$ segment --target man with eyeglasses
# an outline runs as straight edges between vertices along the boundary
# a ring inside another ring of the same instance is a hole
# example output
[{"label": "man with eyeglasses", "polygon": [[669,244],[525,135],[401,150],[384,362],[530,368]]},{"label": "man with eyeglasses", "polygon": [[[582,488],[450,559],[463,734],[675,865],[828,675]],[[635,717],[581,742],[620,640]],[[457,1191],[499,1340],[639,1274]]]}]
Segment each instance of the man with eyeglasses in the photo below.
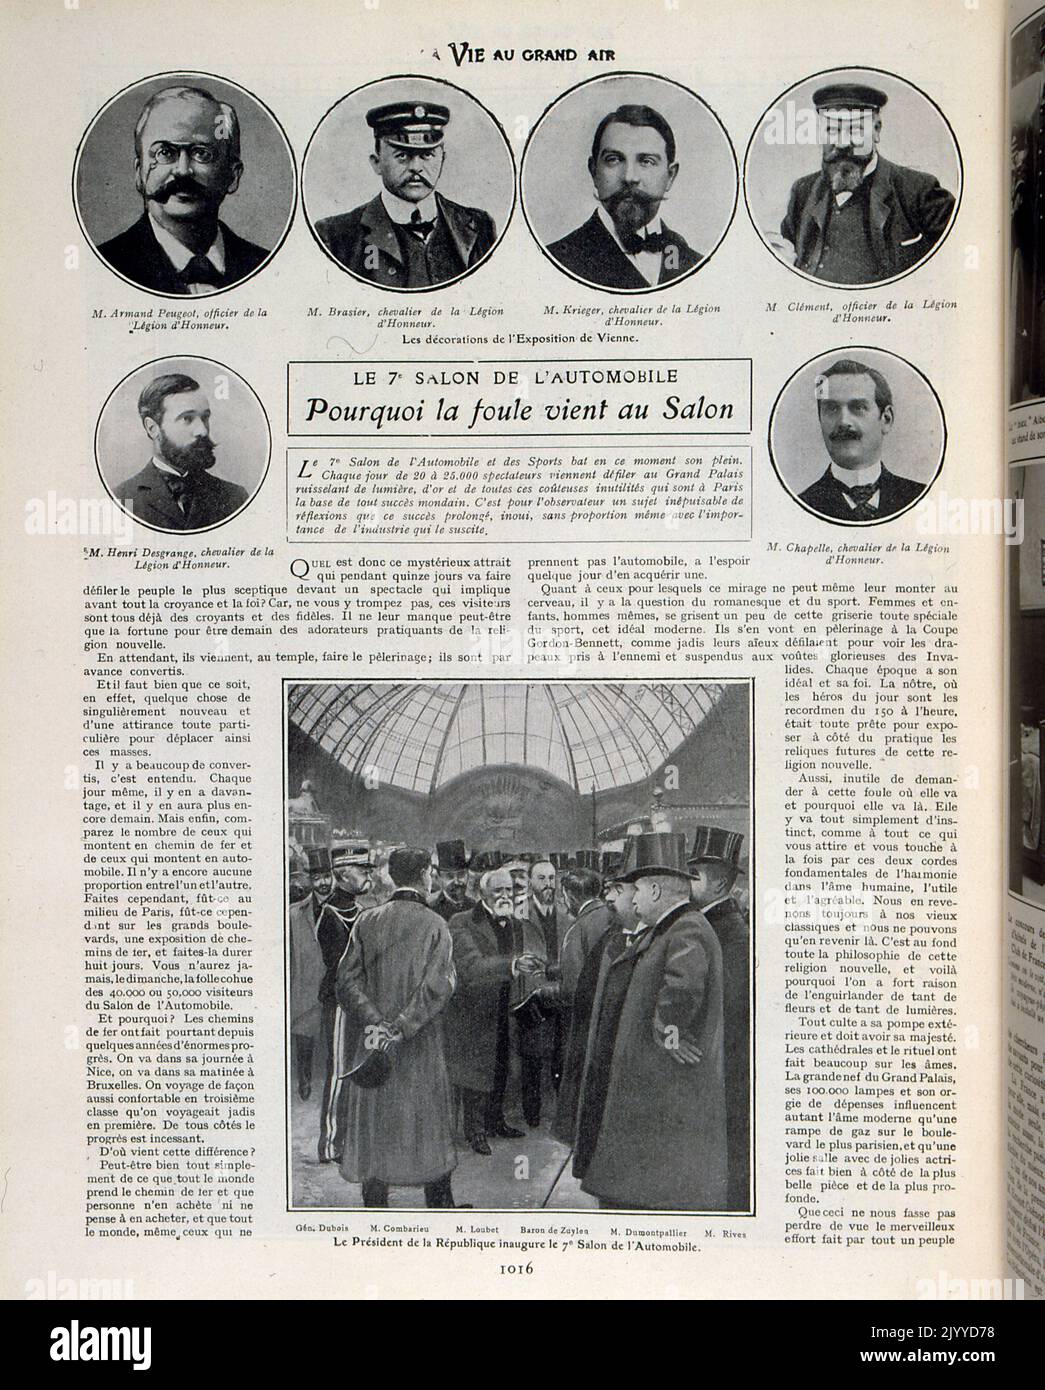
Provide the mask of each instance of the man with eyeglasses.
[{"label": "man with eyeglasses", "polygon": [[222,201],[237,190],[242,174],[239,123],[234,107],[198,87],[174,86],[154,94],[145,105],[135,125],[135,182],[144,202],[144,213],[130,228],[98,247],[100,254],[117,272],[145,289],[170,294],[201,295],[227,288],[249,276],[270,254],[266,250],[238,236],[218,216]]}]

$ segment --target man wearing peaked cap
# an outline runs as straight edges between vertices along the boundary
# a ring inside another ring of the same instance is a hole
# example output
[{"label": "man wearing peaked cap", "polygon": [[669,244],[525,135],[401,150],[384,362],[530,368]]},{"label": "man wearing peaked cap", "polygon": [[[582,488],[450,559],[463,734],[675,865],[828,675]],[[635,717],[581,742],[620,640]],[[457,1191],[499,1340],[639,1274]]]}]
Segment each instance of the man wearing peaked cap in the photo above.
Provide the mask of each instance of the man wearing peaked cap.
[{"label": "man wearing peaked cap", "polygon": [[593,1005],[576,1123],[573,1173],[603,1207],[648,1210],[716,1211],[725,1209],[727,1193],[721,950],[711,926],[691,902],[683,835],[652,831],[633,838],[630,863],[620,873],[621,880],[636,883],[634,905],[640,923],[619,954],[603,956]]},{"label": "man wearing peaked cap", "polygon": [[404,100],[371,109],[365,117],[375,139],[370,161],[383,186],[377,197],[350,212],[319,220],[315,230],[333,257],[349,271],[384,288],[403,290],[434,288],[457,278],[487,256],[496,239],[496,228],[488,212],[455,203],[436,190],[447,158],[443,132],[452,119],[448,108],[433,102]]},{"label": "man wearing peaked cap", "polygon": [[364,841],[344,840],[332,844],[330,857],[335,884],[317,919],[316,932],[325,970],[319,991],[322,1018],[321,1043],[326,1075],[320,1113],[319,1159],[322,1163],[340,1160],[344,1145],[343,1078],[348,1069],[344,1055],[346,1044],[345,1021],[336,999],[337,970],[360,914],[359,898],[371,888],[373,867],[369,844]]},{"label": "man wearing peaked cap", "polygon": [[469,859],[464,842],[459,839],[436,842],[437,870],[440,888],[429,904],[431,908],[447,922],[454,916],[475,906],[476,901],[467,894]]},{"label": "man wearing peaked cap", "polygon": [[694,901],[712,926],[721,948],[723,967],[724,1067],[728,1161],[728,1210],[747,1211],[750,1204],[749,1156],[750,1152],[750,943],[748,922],[732,894],[737,875],[744,836],[718,827],[697,826],[689,863]]},{"label": "man wearing peaked cap", "polygon": [[925,258],[939,240],[950,222],[956,199],[933,175],[890,162],[878,153],[886,93],[859,83],[836,83],[818,89],[813,95],[821,147],[821,169],[794,182],[780,231],[786,245],[773,247],[790,258],[798,270],[829,283],[844,285],[870,285],[903,273]]}]

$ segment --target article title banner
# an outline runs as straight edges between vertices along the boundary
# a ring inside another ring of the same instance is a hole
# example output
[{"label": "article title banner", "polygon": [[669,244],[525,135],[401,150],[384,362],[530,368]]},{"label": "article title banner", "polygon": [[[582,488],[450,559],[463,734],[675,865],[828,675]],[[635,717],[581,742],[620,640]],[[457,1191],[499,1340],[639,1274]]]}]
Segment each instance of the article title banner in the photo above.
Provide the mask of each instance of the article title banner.
[{"label": "article title banner", "polygon": [[287,434],[299,436],[394,438],[522,436],[526,437],[599,436],[635,433],[645,436],[739,435],[751,431],[751,359],[635,359],[439,361],[289,362]]}]

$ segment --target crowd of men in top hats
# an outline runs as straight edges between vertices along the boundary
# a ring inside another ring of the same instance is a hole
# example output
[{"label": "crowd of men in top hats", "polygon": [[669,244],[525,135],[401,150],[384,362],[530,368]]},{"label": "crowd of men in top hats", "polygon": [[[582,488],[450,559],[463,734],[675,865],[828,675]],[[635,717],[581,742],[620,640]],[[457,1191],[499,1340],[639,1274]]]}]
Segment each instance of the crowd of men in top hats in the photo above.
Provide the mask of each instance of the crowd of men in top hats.
[{"label": "crowd of men in top hats", "polygon": [[541,1123],[543,1097],[555,1094],[552,1133],[573,1149],[573,1174],[602,1207],[659,1210],[749,1210],[749,1033],[750,951],[747,919],[733,894],[744,837],[716,827],[699,827],[688,854],[684,835],[660,830],[627,837],[623,851],[509,854],[492,849],[469,855],[460,839],[428,847],[373,848],[363,839],[337,839],[330,850],[309,849],[291,865],[291,1027],[298,1094],[309,1098],[318,1043],[323,1080],[318,1139],[318,1160],[338,1163],[345,1181],[361,1184],[364,1206],[387,1206],[390,1187],[423,1187],[427,1206],[454,1206],[451,1175],[456,1165],[455,1119],[474,1153],[491,1155],[491,1141],[524,1137],[505,1117],[508,1084],[517,1075],[522,1118],[532,1130]]}]

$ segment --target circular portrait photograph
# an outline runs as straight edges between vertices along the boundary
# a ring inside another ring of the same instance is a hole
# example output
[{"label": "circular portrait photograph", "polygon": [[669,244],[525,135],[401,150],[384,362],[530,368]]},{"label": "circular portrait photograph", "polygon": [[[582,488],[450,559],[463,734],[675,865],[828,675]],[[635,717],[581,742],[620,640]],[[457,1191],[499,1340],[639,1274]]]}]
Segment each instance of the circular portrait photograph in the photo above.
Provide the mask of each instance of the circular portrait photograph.
[{"label": "circular portrait photograph", "polygon": [[127,282],[154,294],[208,296],[233,288],[261,270],[279,248],[291,224],[296,202],[296,166],[289,142],[272,112],[255,96],[223,78],[195,72],[169,72],[140,81],[118,93],[97,113],[78,147],[73,176],[74,203],[83,234],[104,264]]},{"label": "circular portrait photograph", "polygon": [[340,99],[325,115],[310,138],[302,165],[303,208],[310,229],[329,259],[358,279],[386,290],[412,292],[437,289],[457,282],[487,260],[503,235],[515,208],[515,164],[508,141],[496,118],[468,93],[446,81],[406,74],[382,79],[359,88]]},{"label": "circular portrait photograph", "polygon": [[769,424],[769,451],[778,479],[796,502],[820,519],[842,526],[866,526],[885,522],[906,512],[927,492],[941,469],[947,433],[942,408],[934,389],[919,370],[900,357],[877,348],[846,346],[809,360],[789,378],[775,401]]},{"label": "circular portrait photograph", "polygon": [[671,285],[700,269],[720,244],[734,216],[737,198],[737,164],[732,145],[718,117],[701,98],[673,81],[641,72],[599,76],[568,90],[546,109],[532,130],[522,160],[522,206],[528,226],[543,252],[559,269],[584,285],[617,293],[642,293]]},{"label": "circular portrait photograph", "polygon": [[870,288],[898,279],[922,264],[941,244],[953,224],[961,194],[962,168],[959,148],[946,117],[929,97],[903,78],[875,69],[831,69],[802,80],[778,98],[762,117],[750,140],[745,163],[745,196],[751,220],[762,241],[779,261],[807,279],[838,288]]},{"label": "circular portrait photograph", "polygon": [[140,366],[122,380],[109,395],[100,414],[95,437],[96,464],[102,481],[113,500],[138,523],[154,530],[175,533],[196,533],[220,526],[240,513],[250,502],[264,481],[270,457],[270,433],[265,410],[252,388],[232,370],[215,360],[199,357],[167,357]]}]

